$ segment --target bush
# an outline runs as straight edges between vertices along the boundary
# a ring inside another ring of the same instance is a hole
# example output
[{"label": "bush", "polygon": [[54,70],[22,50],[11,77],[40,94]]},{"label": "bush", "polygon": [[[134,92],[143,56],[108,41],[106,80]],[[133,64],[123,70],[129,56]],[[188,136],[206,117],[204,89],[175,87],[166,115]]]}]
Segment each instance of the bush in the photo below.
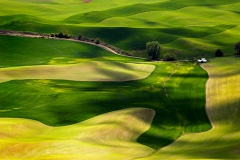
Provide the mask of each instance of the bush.
[{"label": "bush", "polygon": [[94,41],[95,44],[100,44],[100,39],[98,38],[97,37]]},{"label": "bush", "polygon": [[166,61],[175,61],[177,58],[175,54],[171,53],[168,53],[163,55],[163,60]]},{"label": "bush", "polygon": [[78,40],[83,40],[83,37],[80,33],[78,36]]},{"label": "bush", "polygon": [[68,38],[66,39],[71,38],[71,36],[65,33],[63,36],[63,38]]}]

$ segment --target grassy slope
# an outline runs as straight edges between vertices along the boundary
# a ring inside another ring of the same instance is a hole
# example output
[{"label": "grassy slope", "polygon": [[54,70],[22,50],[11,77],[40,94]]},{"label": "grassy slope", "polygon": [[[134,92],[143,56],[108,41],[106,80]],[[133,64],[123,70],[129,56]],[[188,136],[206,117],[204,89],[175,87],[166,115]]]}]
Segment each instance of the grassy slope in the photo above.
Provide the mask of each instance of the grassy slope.
[{"label": "grassy slope", "polygon": [[204,64],[203,66],[209,73],[210,78],[208,82],[207,95],[207,108],[208,114],[211,120],[214,127],[212,130],[202,133],[185,135],[180,138],[172,144],[166,147],[161,149],[154,155],[145,159],[239,159],[240,157],[239,153],[240,135],[239,125],[240,121],[240,115],[239,106],[240,108],[239,79],[240,78],[239,67],[240,63],[239,58],[228,57],[230,58],[219,58],[211,59],[211,63]]},{"label": "grassy slope", "polygon": [[[0,49],[1,56],[0,67],[24,66],[35,65],[58,64],[64,64],[81,62],[88,61],[106,61],[110,60],[113,61],[130,62],[134,62],[134,59],[132,59],[115,55],[99,48],[91,45],[78,43],[78,42],[59,41],[57,40],[37,39],[3,36],[0,35],[0,45],[1,51]],[[11,46],[14,44],[14,47]]]},{"label": "grassy slope", "polygon": [[[13,117],[34,119],[42,122],[47,125],[58,126],[73,124],[93,117],[97,115],[112,111],[126,108],[141,107],[155,109],[156,115],[152,124],[151,129],[139,137],[138,142],[156,149],[170,143],[184,133],[203,131],[210,129],[211,127],[204,111],[205,98],[204,85],[207,79],[207,74],[197,65],[180,63],[178,68],[173,76],[166,84],[168,91],[169,97],[166,97],[162,87],[162,83],[173,70],[177,64],[167,63],[153,63],[156,67],[153,73],[146,79],[136,81],[120,82],[78,82],[62,80],[15,80],[3,83],[0,83],[1,117]],[[141,60],[132,59],[115,55],[102,50],[93,46],[73,42],[42,39],[33,39],[14,37],[0,36],[1,41],[9,44],[3,46],[4,50],[1,50],[2,66],[6,67],[22,65],[59,64],[63,64],[85,62],[95,60],[130,62],[140,62]],[[191,81],[196,81],[199,85],[197,88]],[[174,88],[170,87],[174,84],[178,84]],[[15,46],[14,50],[11,46]]]},{"label": "grassy slope", "polygon": [[[98,1],[94,1],[84,4],[78,1],[62,1],[58,0],[52,1],[18,1],[18,2],[2,0],[0,28],[2,29],[23,30],[35,31],[47,33],[64,31],[73,34],[81,33],[90,37],[99,37],[105,41],[127,50],[140,50],[145,48],[145,43],[153,40],[157,40],[163,44],[164,52],[174,51],[181,57],[204,55],[210,56],[214,55],[215,50],[219,48],[229,53],[233,52],[233,45],[237,40],[236,38],[239,33],[239,13],[236,8],[238,8],[240,4],[237,0],[225,1],[205,1],[189,0],[165,1],[161,0],[143,1],[140,0],[130,1],[121,0],[117,1],[108,1],[108,5],[103,5],[107,2]],[[232,43],[222,39],[221,33],[226,31],[226,37],[231,37]],[[238,31],[236,36],[231,34],[232,29]],[[11,10],[15,4],[17,9]]]},{"label": "grassy slope", "polygon": [[78,64],[66,65],[41,65],[31,66],[15,67],[11,67],[0,69],[0,82],[5,82],[13,80],[37,79],[51,79],[56,80],[60,79],[64,80],[81,81],[114,81],[118,82],[142,79],[148,77],[154,69],[156,67],[152,65],[142,64],[127,63],[113,62],[100,62],[94,61],[92,62],[87,62]]},{"label": "grassy slope", "polygon": [[[128,109],[107,113],[90,119],[73,125],[58,127],[53,127],[47,126],[36,121],[23,119],[11,118],[0,118],[0,125],[1,129],[0,134],[0,157],[4,159],[19,159],[23,158],[32,159],[57,159],[55,160],[64,159],[96,159],[96,153],[99,159],[107,158],[110,159],[114,158],[119,160],[129,158],[133,159],[146,156],[152,153],[154,150],[138,143],[136,143],[136,139],[140,134],[148,129],[155,114],[153,110],[141,108],[135,108],[133,109]],[[133,127],[131,123],[127,122],[130,121],[135,124]]]}]

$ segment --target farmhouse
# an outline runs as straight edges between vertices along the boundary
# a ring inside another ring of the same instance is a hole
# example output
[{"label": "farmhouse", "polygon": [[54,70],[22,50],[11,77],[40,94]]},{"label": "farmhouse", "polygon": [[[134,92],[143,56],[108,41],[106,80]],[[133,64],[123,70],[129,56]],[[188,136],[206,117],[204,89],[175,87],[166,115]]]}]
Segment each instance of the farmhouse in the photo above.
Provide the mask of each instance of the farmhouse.
[{"label": "farmhouse", "polygon": [[202,63],[206,63],[207,62],[206,58],[202,58],[197,60],[199,61],[197,62]]}]

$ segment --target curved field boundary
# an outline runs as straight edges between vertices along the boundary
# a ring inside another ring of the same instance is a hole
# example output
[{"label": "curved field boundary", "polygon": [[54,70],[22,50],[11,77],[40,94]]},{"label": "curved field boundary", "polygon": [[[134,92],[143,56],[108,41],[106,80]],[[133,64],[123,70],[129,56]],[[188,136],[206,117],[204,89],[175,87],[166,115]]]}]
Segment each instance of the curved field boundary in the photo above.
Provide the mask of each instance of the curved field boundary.
[{"label": "curved field boundary", "polygon": [[240,121],[240,87],[239,82],[240,76],[239,67],[240,63],[239,58],[232,58],[218,58],[212,59],[210,63],[203,64],[202,67],[207,71],[209,75],[209,79],[207,82],[206,91],[207,95],[206,110],[211,121],[211,123],[214,127],[209,131],[201,133],[188,134],[181,137],[170,145],[159,150],[158,152],[151,156],[144,159],[240,159],[240,127],[239,129]]},{"label": "curved field boundary", "polygon": [[50,37],[47,35],[42,35],[38,33],[23,32],[2,30],[0,30],[0,35],[17,36],[21,37],[34,38],[42,38],[58,40],[64,40],[76,42],[84,43],[96,46],[101,48],[114,54],[118,54],[117,55],[131,58],[140,59],[146,60],[146,58],[132,56],[120,54],[114,50],[109,47],[108,47],[105,45],[101,44],[97,44],[93,42],[84,41],[80,40],[78,40],[71,38],[67,39],[61,38]]},{"label": "curved field boundary", "polygon": [[0,118],[0,157],[4,159],[46,159],[57,160],[62,159],[66,160],[81,159],[114,159],[118,160],[127,159],[133,159],[147,156],[154,152],[154,150],[136,142],[136,139],[144,132],[148,130],[155,115],[155,111],[147,108],[131,108],[127,109],[124,109],[103,114],[82,122],[73,125],[58,127],[53,127],[45,125],[37,121],[17,118]]},{"label": "curved field boundary", "polygon": [[152,73],[155,68],[155,65],[141,64],[127,63],[105,62],[91,61],[93,62],[88,62],[76,64],[62,65],[50,65],[28,66],[18,67],[0,68],[0,83],[12,80],[33,79],[57,79],[79,81],[118,81],[118,82],[134,80],[142,79],[148,77]]}]

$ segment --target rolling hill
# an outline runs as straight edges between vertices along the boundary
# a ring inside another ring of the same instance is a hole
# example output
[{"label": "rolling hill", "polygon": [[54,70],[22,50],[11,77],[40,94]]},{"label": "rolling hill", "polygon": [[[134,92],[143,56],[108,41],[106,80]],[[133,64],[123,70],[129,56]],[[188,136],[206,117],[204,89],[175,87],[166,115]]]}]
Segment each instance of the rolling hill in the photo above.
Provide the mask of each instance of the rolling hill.
[{"label": "rolling hill", "polygon": [[[0,30],[24,31],[48,34],[63,32],[75,36],[79,34],[89,38],[100,38],[100,41],[116,46],[135,56],[147,57],[145,52],[146,42],[153,41],[159,41],[161,45],[162,55],[170,52],[176,54],[181,61],[174,62],[150,61],[118,55],[105,50],[98,45],[87,44],[76,40],[45,37],[28,37],[0,35],[0,159],[57,159],[71,160],[88,159],[160,159],[239,159],[240,141],[239,126],[239,57],[234,55],[234,44],[239,41],[240,31],[239,0],[206,1],[190,0],[110,0],[17,0],[0,0]],[[205,56],[210,62],[200,65],[188,60]],[[221,49],[226,57],[212,58],[217,49]]]},{"label": "rolling hill", "polygon": [[[57,33],[61,31],[71,34],[76,35],[80,33],[88,37],[99,37],[104,41],[128,51],[133,54],[137,51],[145,49],[145,44],[149,41],[158,40],[162,45],[163,53],[172,52],[177,54],[179,58],[194,57],[203,55],[212,57],[215,51],[219,48],[228,54],[232,54],[234,45],[238,40],[239,32],[239,13],[237,10],[240,4],[238,0],[224,1],[213,1],[181,0],[162,0],[140,1],[142,0],[128,1],[123,0],[115,1],[92,1],[88,3],[84,3],[78,0],[66,1],[55,0],[49,1],[10,1],[2,0],[0,16],[0,29],[32,31],[47,33]],[[230,40],[226,42],[222,35]]]}]

